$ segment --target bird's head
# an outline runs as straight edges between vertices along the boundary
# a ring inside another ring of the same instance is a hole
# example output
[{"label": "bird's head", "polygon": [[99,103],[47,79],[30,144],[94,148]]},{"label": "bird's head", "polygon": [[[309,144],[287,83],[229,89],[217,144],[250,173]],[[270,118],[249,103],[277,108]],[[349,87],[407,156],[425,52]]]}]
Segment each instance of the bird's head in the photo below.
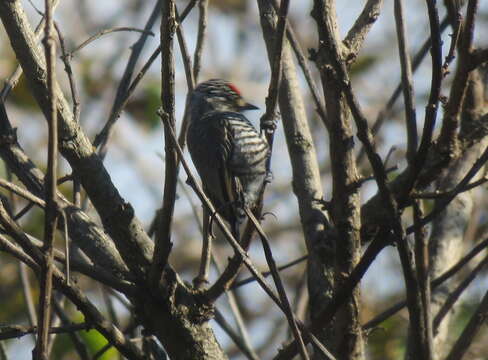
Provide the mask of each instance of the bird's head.
[{"label": "bird's head", "polygon": [[201,83],[196,87],[190,96],[188,105],[193,118],[200,117],[206,113],[214,111],[226,111],[241,112],[247,110],[259,109],[257,107],[245,101],[237,87],[230,82],[220,79],[212,79]]}]

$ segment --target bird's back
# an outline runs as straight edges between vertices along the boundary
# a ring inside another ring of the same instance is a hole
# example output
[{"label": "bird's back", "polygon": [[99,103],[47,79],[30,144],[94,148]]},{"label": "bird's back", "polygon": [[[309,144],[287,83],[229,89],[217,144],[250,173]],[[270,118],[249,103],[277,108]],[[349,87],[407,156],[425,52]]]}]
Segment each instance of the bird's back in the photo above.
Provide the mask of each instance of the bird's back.
[{"label": "bird's back", "polygon": [[236,209],[236,205],[252,207],[256,205],[266,174],[266,161],[269,154],[269,148],[265,139],[261,137],[251,123],[243,114],[236,112],[212,112],[192,121],[188,131],[188,145],[191,156],[200,176],[205,189],[217,209],[226,219],[231,220],[242,217],[242,209]]}]

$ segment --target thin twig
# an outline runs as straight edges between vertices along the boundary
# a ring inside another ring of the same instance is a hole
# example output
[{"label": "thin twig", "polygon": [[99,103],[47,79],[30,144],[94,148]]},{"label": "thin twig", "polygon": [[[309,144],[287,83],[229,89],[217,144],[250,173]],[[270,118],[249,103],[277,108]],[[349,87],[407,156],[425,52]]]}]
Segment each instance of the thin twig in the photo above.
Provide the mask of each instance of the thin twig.
[{"label": "thin twig", "polygon": [[[293,28],[289,22],[287,22],[286,27],[286,35],[289,42],[294,52],[297,59],[298,63],[301,68],[306,81],[309,88],[318,114],[323,122],[323,123],[327,125],[327,121],[325,106],[320,96],[319,91],[315,82],[310,68],[308,64],[308,60],[303,51]],[[267,0],[270,1],[276,13],[279,11],[279,5],[277,0]]]},{"label": "thin twig", "polygon": [[[29,334],[34,333],[39,329],[35,326],[11,325],[0,327],[0,340],[4,340],[8,339],[19,338]],[[56,327],[52,327],[49,332],[51,334],[56,334],[74,332],[84,330],[89,330],[93,327],[87,323],[81,323],[79,324],[75,324],[67,325]]]},{"label": "thin twig", "polygon": [[[309,255],[305,255],[301,257],[300,257],[281,266],[277,267],[277,271],[281,271],[300,263],[308,259]],[[242,286],[250,283],[255,281],[256,280],[254,277],[250,277],[237,282],[236,281],[233,285],[232,283],[231,289],[235,289]],[[266,271],[261,274],[265,277],[271,275],[271,271]]]},{"label": "thin twig", "polygon": [[460,117],[467,87],[469,74],[473,69],[471,68],[472,50],[474,32],[475,18],[478,8],[478,0],[470,0],[468,3],[465,22],[462,26],[462,30],[459,36],[458,59],[458,64],[456,73],[453,80],[448,101],[445,107],[443,121],[438,141],[441,146],[446,149],[453,152],[457,155],[459,145],[457,133],[460,123]]},{"label": "thin twig", "polygon": [[425,163],[432,141],[433,134],[439,103],[441,86],[443,77],[442,72],[442,48],[441,33],[437,8],[435,0],[426,0],[427,4],[430,28],[431,40],[432,75],[430,93],[428,103],[426,107],[424,123],[420,144],[417,153],[415,157],[409,166],[410,170],[409,180],[401,198],[408,195],[415,186],[418,177]]},{"label": "thin twig", "polygon": [[413,207],[415,230],[415,261],[418,285],[419,285],[421,304],[421,317],[422,325],[420,331],[422,346],[422,352],[421,357],[424,359],[434,359],[433,331],[431,307],[431,288],[430,288],[428,243],[426,231],[424,227],[418,225],[420,222],[423,215],[422,203],[418,200],[413,202]]},{"label": "thin twig", "polygon": [[[230,309],[234,318],[236,325],[241,336],[244,344],[250,351],[251,353],[255,353],[250,341],[249,334],[244,321],[240,307],[236,298],[236,294],[232,291],[227,291],[226,295]],[[213,251],[212,254],[212,260],[219,276],[222,274],[222,264],[223,262],[220,258],[217,252]]]},{"label": "thin twig", "polygon": [[267,262],[269,267],[282,304],[284,308],[284,311],[293,334],[300,347],[300,354],[303,359],[309,359],[309,357],[303,339],[293,315],[292,309],[285,291],[283,283],[280,276],[270,247],[268,238],[267,237],[259,223],[252,213],[246,207],[244,211],[256,228],[261,240]]},{"label": "thin twig", "polygon": [[486,256],[469,274],[466,278],[461,281],[455,289],[449,294],[444,303],[436,315],[433,322],[433,329],[434,333],[437,331],[442,321],[447,314],[453,307],[456,302],[464,291],[480,272],[488,263],[488,256]]},{"label": "thin twig", "polygon": [[[159,47],[154,51],[130,84],[125,93],[119,99],[117,96],[118,102],[118,106],[114,106],[108,119],[102,130],[96,136],[93,143],[95,147],[103,146],[107,141],[111,133],[111,130],[120,116],[130,97],[148,70],[161,52],[161,46],[157,46]],[[181,15],[178,19],[177,24],[180,24],[178,28],[195,5],[197,0],[192,0],[186,7]],[[153,11],[159,11],[161,7],[156,7]],[[151,17],[146,26],[147,28],[150,24],[152,17]],[[133,52],[131,55],[136,56],[137,53]],[[143,37],[142,35],[140,41],[142,42]],[[129,69],[129,63],[126,71]],[[101,152],[102,156],[105,152]]]},{"label": "thin twig", "polygon": [[143,50],[149,35],[155,35],[150,32],[160,15],[162,0],[157,0],[153,9],[144,27],[144,30],[139,38],[131,48],[131,53],[118,86],[113,104],[108,119],[101,132],[96,136],[94,144],[95,147],[99,147],[99,153],[102,158],[106,156],[108,140],[112,132],[113,127],[127,101],[133,91],[129,89],[131,84],[131,80],[138,60]]},{"label": "thin twig", "polygon": [[143,29],[139,29],[131,27],[113,27],[115,28],[101,30],[101,31],[91,36],[86,40],[80,44],[71,51],[70,51],[68,55],[73,56],[74,54],[94,41],[107,34],[124,31],[135,32],[137,32],[150,35],[150,36],[154,36],[154,32]]},{"label": "thin twig", "polygon": [[[70,86],[71,95],[73,104],[73,120],[78,124],[80,120],[80,103],[78,91],[74,77],[71,65],[71,56],[68,55],[65,44],[64,37],[57,23],[53,22],[59,39],[61,51],[61,60],[63,61]],[[73,180],[73,201],[76,206],[80,207],[81,203],[81,187],[79,179],[75,178]],[[67,278],[69,279],[69,275]]]},{"label": "thin twig", "polygon": [[46,177],[45,196],[46,201],[44,231],[44,257],[41,265],[38,336],[36,346],[33,352],[35,359],[48,360],[49,356],[48,351],[48,344],[51,316],[51,307],[52,287],[54,263],[54,248],[53,248],[58,219],[57,198],[57,176],[58,142],[57,97],[54,88],[56,81],[55,74],[56,46],[54,38],[54,30],[52,5],[50,0],[45,0],[45,17],[46,19],[44,43],[46,61],[47,77],[47,85],[49,97],[49,111],[47,111],[49,136],[48,139],[48,160]]},{"label": "thin twig", "polygon": [[488,177],[484,177],[469,184],[462,188],[454,187],[458,190],[443,191],[445,192],[437,191],[432,193],[424,192],[426,193],[413,194],[412,197],[416,199],[437,199],[445,197],[451,197],[455,192],[455,195],[468,191],[472,190],[472,189],[484,184],[488,181]]},{"label": "thin twig", "polygon": [[27,265],[32,269],[37,272],[39,271],[39,265],[27,254],[16,244],[15,244],[4,236],[0,234],[0,251],[6,252],[14,257],[21,262]]},{"label": "thin twig", "polygon": [[454,54],[457,46],[462,27],[462,15],[458,12],[456,15],[455,21],[453,25],[454,32],[451,36],[451,42],[449,50],[444,61],[444,63],[442,67],[444,76],[445,76],[450,73],[449,72],[448,68],[449,68],[450,63],[454,60],[455,56]]},{"label": "thin twig", "polygon": [[450,352],[446,358],[446,360],[455,360],[462,359],[475,337],[476,333],[479,331],[483,324],[486,324],[486,320],[488,319],[488,290],[484,296],[480,304],[472,316],[468,323],[452,348]]},{"label": "thin twig", "polygon": [[[327,326],[341,306],[352,296],[353,291],[371,264],[384,247],[386,243],[384,239],[385,234],[383,234],[378,236],[372,241],[355,267],[347,279],[337,291],[332,299],[320,313],[316,317],[309,327],[310,332],[314,333]],[[285,346],[274,359],[276,360],[292,359],[298,350],[295,342],[292,342]],[[309,341],[306,337],[304,340]]]},{"label": "thin twig", "polygon": [[[77,332],[69,332],[68,334],[72,341],[75,349],[79,356],[81,360],[89,360],[88,348],[84,344],[82,339]],[[53,303],[54,310],[64,326],[70,325],[70,321],[65,311],[62,307],[60,303],[55,299]]]},{"label": "thin twig", "polygon": [[[282,62],[282,56],[285,32],[287,20],[287,16],[289,5],[289,0],[281,0],[280,7],[277,12],[278,18],[275,41],[273,48],[273,60],[271,64],[271,77],[268,90],[268,94],[266,98],[266,111],[260,119],[260,124],[261,130],[265,135],[270,148],[270,153],[272,152],[274,133],[276,127],[275,123],[277,106],[282,72],[281,70]],[[266,167],[267,172],[270,173],[271,159],[270,155],[267,160]]]},{"label": "thin twig", "polygon": [[34,202],[29,202],[28,204],[15,215],[14,220],[16,221],[20,219],[26,214],[30,211],[35,204]]},{"label": "thin twig", "polygon": [[403,0],[395,0],[394,5],[395,18],[396,24],[398,43],[402,76],[402,83],[405,107],[405,118],[407,133],[407,158],[410,163],[413,161],[417,148],[418,139],[417,132],[417,126],[415,106],[415,97],[414,93],[412,69],[411,62],[408,50],[408,43],[406,33],[406,26],[404,17]]},{"label": "thin twig", "polygon": [[[390,115],[395,104],[398,98],[402,92],[402,80],[400,82],[392,93],[383,109],[380,110],[373,125],[372,124],[371,131],[373,136],[377,134],[383,124],[385,119]],[[429,50],[431,46],[431,38],[429,37],[413,57],[412,64],[412,72],[414,73],[419,67]],[[449,23],[448,17],[446,15],[443,19],[440,25],[440,31],[441,33],[448,27]],[[365,154],[363,147],[359,153],[357,159],[358,164],[362,160]]]},{"label": "thin twig", "polygon": [[57,22],[54,22],[54,24],[58,37],[60,43],[61,55],[61,59],[65,66],[65,71],[67,75],[70,87],[73,105],[73,113],[74,121],[78,123],[80,116],[80,103],[78,91],[74,77],[71,65],[71,57],[66,50],[65,42],[64,37]]},{"label": "thin twig", "polygon": [[195,50],[194,54],[193,69],[193,76],[196,82],[198,80],[198,76],[200,72],[201,66],[201,60],[206,34],[207,23],[208,11],[208,0],[199,0],[199,15],[198,30],[197,41]]},{"label": "thin twig", "polygon": [[[8,78],[5,82],[4,86],[0,94],[0,102],[4,102],[10,92],[17,84],[22,74],[22,68],[19,63],[16,68],[12,74]],[[45,22],[45,17],[43,13],[42,15],[43,17],[36,27],[34,34],[36,38],[39,38],[44,28]],[[52,5],[53,12],[59,3],[59,0],[53,0]]]},{"label": "thin twig", "polygon": [[17,185],[7,181],[3,179],[0,179],[0,187],[2,187],[9,190],[27,200],[34,204],[38,205],[39,207],[44,208],[46,207],[46,202],[25,189],[24,189]]},{"label": "thin twig", "polygon": [[348,51],[347,58],[348,64],[354,63],[370,30],[380,15],[381,8],[383,4],[383,0],[368,0],[365,5],[361,13],[357,18],[354,24],[348,32],[343,42]]},{"label": "thin twig", "polygon": [[[196,80],[197,79],[194,75],[194,67],[192,67],[192,62],[185,39],[183,32],[183,28],[181,23],[179,23],[176,29],[176,32],[179,46],[184,67],[188,91],[188,95],[192,92],[195,86]],[[186,138],[186,125],[187,118],[185,113],[183,117],[183,121],[180,132],[179,139],[180,146],[184,146],[184,141]],[[182,21],[177,8],[176,9],[176,15],[180,22]]]},{"label": "thin twig", "polygon": [[420,294],[420,286],[416,270],[414,266],[413,253],[405,236],[397,242],[397,249],[399,256],[404,277],[406,291],[407,305],[409,317],[409,339],[411,342],[411,347],[408,348],[411,352],[409,356],[413,356],[417,355],[422,357],[422,359],[430,359],[426,351],[423,327],[424,323],[422,309],[422,302]]},{"label": "thin twig", "polygon": [[231,338],[234,343],[242,352],[244,356],[248,359],[253,360],[257,360],[259,359],[256,353],[251,349],[247,345],[239,335],[234,331],[229,323],[225,319],[221,312],[216,309],[215,314],[215,320],[226,334]]},{"label": "thin twig", "polygon": [[[109,322],[99,311],[96,306],[91,303],[83,292],[74,284],[68,285],[63,273],[53,266],[52,274],[55,286],[82,312],[87,320],[92,323],[93,327],[105,336],[109,342],[119,350],[122,354],[131,359],[144,359],[141,351],[135,346],[121,333],[119,329]],[[44,263],[44,255],[41,250],[34,246],[23,231],[20,228],[10,217],[4,206],[2,201],[0,201],[0,222],[8,234],[29,254],[26,258],[23,252],[19,253],[14,246],[11,250],[17,253],[16,255],[21,257],[20,259],[36,271],[39,271],[40,265]],[[9,242],[4,244],[0,235],[0,245],[5,246],[9,246]]]},{"label": "thin twig", "polygon": [[[450,192],[446,196],[442,198],[442,201],[437,201],[433,210],[426,216],[420,221],[421,225],[425,225],[431,221],[444,209],[445,209],[450,202],[455,199],[456,196],[466,188],[471,180],[485,164],[488,160],[488,146],[487,146],[481,156],[477,159],[473,165],[463,178],[456,186],[453,190],[449,191]],[[413,226],[410,226],[407,230],[407,234],[413,232]]]},{"label": "thin twig", "polygon": [[161,114],[164,123],[165,153],[165,168],[164,183],[163,204],[160,213],[160,218],[156,227],[156,232],[155,245],[150,273],[150,283],[157,287],[172,248],[171,235],[171,229],[176,198],[177,176],[178,169],[177,160],[177,154],[171,143],[171,138],[169,131],[175,132],[175,65],[173,42],[176,29],[176,15],[175,4],[172,0],[164,1],[161,14],[162,19],[161,24],[161,33],[160,40],[162,53],[165,55],[161,63],[161,101],[162,105]]},{"label": "thin twig", "polygon": [[[431,290],[434,290],[443,283],[459,272],[467,263],[482,251],[488,247],[488,239],[485,239],[478,244],[452,267],[437,278],[431,281]],[[367,322],[363,326],[363,330],[368,330],[377,327],[381,323],[387,319],[392,316],[405,307],[406,301],[404,300],[397,303],[373,318]]]},{"label": "thin twig", "polygon": [[[26,264],[20,261],[19,262],[19,272],[22,285],[24,299],[27,309],[29,320],[31,326],[37,326],[37,315],[30,283]],[[34,337],[35,342],[35,334]]]},{"label": "thin twig", "polygon": [[68,285],[69,285],[70,279],[70,250],[69,252],[70,247],[69,236],[68,223],[68,219],[67,215],[65,211],[61,211],[61,214],[63,218],[63,234],[65,246],[65,274]]}]

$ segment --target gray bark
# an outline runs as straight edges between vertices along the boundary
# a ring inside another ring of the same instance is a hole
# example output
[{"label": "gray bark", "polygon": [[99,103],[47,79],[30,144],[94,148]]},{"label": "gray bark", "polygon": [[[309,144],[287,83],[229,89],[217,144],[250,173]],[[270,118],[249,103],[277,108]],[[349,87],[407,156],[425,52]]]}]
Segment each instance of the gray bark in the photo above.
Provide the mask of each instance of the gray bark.
[{"label": "gray bark", "polygon": [[[333,64],[338,61],[344,61],[343,56],[344,49],[340,40],[334,1],[323,1],[316,0],[311,14],[317,23],[319,35],[319,47],[315,61],[320,72],[326,105],[327,115],[329,122],[328,130],[330,141],[329,148],[331,163],[333,185],[331,207],[331,216],[334,228],[337,234],[335,260],[335,289],[339,288],[346,282],[347,278],[358,262],[360,257],[360,228],[361,224],[359,191],[356,185],[358,177],[354,153],[353,133],[350,111],[342,89],[342,83],[334,69]],[[337,359],[364,359],[364,345],[361,327],[359,320],[359,310],[360,292],[357,286],[353,291],[351,297],[337,313],[334,323],[334,342]]]},{"label": "gray bark", "polygon": [[[327,216],[322,202],[323,193],[316,153],[306,115],[297,77],[297,71],[289,43],[285,40],[282,56],[282,78],[279,93],[279,103],[283,127],[285,135],[293,173],[292,188],[297,199],[302,228],[309,256],[307,269],[310,312],[312,318],[324,308],[332,296],[333,292],[334,268],[333,240],[325,234],[328,226]],[[277,17],[269,1],[259,0],[258,3],[264,39],[268,50],[268,59],[272,62]],[[321,340],[330,343],[332,332],[332,328],[327,328],[324,332]]]},{"label": "gray bark", "polygon": [[[53,87],[58,101],[59,140],[60,152],[67,160],[86,191],[98,213],[108,234],[112,237],[122,258],[134,276],[138,277],[137,283],[141,291],[129,300],[135,305],[135,310],[144,321],[144,326],[148,331],[156,334],[172,359],[227,359],[217,342],[208,322],[212,316],[212,310],[195,301],[195,296],[186,287],[169,266],[165,270],[164,278],[157,288],[147,288],[145,275],[151,260],[153,249],[153,243],[144,230],[141,223],[135,215],[132,206],[123,199],[114,185],[101,160],[95,152],[91,143],[78,124],[74,122],[70,108],[57,83]],[[33,95],[42,110],[46,115],[49,101],[47,88],[45,62],[20,1],[0,1],[0,15],[14,51],[27,79]]]},{"label": "gray bark", "polygon": [[[459,193],[445,210],[432,222],[432,232],[430,237],[429,246],[431,269],[430,274],[431,278],[436,278],[448,269],[460,259],[464,252],[465,244],[465,232],[470,221],[474,203],[472,191]],[[453,189],[461,180],[485,148],[488,143],[486,139],[468,148],[444,173],[441,179],[437,181],[439,191],[444,192]],[[482,81],[477,71],[471,73],[462,118],[462,124],[461,137],[481,117],[484,105]],[[435,359],[444,359],[451,317],[456,305],[444,318],[434,336]],[[431,312],[435,316],[444,303],[448,295],[457,283],[445,283],[438,288],[432,296]]]}]

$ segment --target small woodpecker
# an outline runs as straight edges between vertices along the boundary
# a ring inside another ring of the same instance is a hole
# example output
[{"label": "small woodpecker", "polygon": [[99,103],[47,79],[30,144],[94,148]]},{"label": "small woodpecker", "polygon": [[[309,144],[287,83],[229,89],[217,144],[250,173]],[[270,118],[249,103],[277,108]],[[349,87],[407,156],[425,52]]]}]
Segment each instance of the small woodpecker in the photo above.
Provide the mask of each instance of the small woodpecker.
[{"label": "small woodpecker", "polygon": [[212,79],[199,84],[194,90],[189,99],[187,111],[190,117],[190,122],[187,135],[188,148],[195,166],[200,176],[205,191],[212,202],[216,210],[231,226],[233,234],[239,239],[239,225],[245,217],[243,208],[247,207],[251,209],[256,206],[266,175],[266,162],[269,155],[269,147],[265,138],[255,129],[251,123],[241,112],[245,110],[257,109],[257,107],[244,101],[238,89],[232,83],[219,79]]}]

